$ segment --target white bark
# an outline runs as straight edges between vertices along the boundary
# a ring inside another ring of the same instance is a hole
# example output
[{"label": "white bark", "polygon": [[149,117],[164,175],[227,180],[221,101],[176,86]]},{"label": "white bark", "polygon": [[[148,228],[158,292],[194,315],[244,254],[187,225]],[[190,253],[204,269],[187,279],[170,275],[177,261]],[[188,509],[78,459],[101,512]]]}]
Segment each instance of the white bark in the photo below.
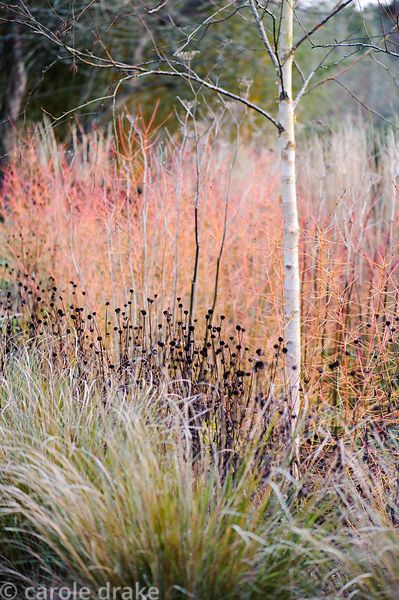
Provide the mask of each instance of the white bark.
[{"label": "white bark", "polygon": [[282,75],[280,85],[279,108],[279,117],[283,130],[280,135],[281,182],[284,223],[284,300],[285,328],[284,339],[287,350],[286,357],[287,380],[291,412],[292,430],[294,430],[298,419],[300,403],[301,334],[300,323],[300,281],[298,252],[299,232],[296,186],[296,167],[295,160],[296,156],[295,135],[295,107],[293,99],[292,86],[293,54],[292,50],[293,42],[293,0],[282,0],[283,4],[280,34],[280,55],[282,62]]}]

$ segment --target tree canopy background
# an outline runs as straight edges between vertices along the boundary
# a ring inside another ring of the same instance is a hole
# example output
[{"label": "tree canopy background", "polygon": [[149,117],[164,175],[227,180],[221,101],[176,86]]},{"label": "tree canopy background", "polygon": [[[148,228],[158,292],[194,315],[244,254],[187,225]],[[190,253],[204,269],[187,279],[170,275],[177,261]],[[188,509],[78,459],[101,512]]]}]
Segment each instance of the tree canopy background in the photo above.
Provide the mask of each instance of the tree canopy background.
[{"label": "tree canopy background", "polygon": [[[77,61],[62,45],[69,46],[101,56],[133,64],[151,62],[156,65],[160,55],[171,57],[202,21],[216,15],[192,37],[193,65],[201,77],[209,76],[235,92],[246,92],[250,99],[269,109],[276,104],[275,74],[244,2],[232,4],[229,10],[217,13],[225,4],[217,0],[176,0],[157,3],[152,0],[126,1],[35,0],[27,4],[32,15],[45,31],[54,32],[62,44],[57,46],[44,35],[37,33],[19,17],[18,2],[5,4],[0,34],[0,48],[4,65],[0,72],[0,85],[2,100],[7,92],[8,60],[6,46],[10,21],[17,21],[27,81],[19,121],[34,122],[41,119],[44,113],[57,117],[69,113],[57,123],[59,134],[64,136],[70,119],[77,117],[86,130],[109,121],[112,116],[111,96],[124,73],[117,70],[93,67]],[[338,71],[340,84],[333,81],[321,86],[305,97],[299,112],[299,122],[305,113],[307,126],[319,127],[348,113],[371,109],[380,124],[384,119],[395,119],[399,106],[399,61],[393,57],[377,54],[363,61],[364,49],[340,48],[330,54],[314,83]],[[185,81],[165,78],[131,79],[119,87],[115,102],[116,111],[125,109],[133,113],[140,105],[145,113],[152,113],[155,105],[159,103],[157,118],[160,122],[169,116],[169,127],[174,128],[174,110],[181,107],[180,100],[191,99],[192,91]],[[361,11],[357,5],[348,7],[311,37],[314,45],[322,45],[328,40],[363,40],[381,38],[397,19],[399,8],[396,0],[392,4],[368,5]],[[307,2],[297,7],[297,36],[318,21],[326,7],[324,2]],[[299,52],[300,63],[309,71],[326,53],[326,49],[303,44]],[[199,107],[214,103],[215,96],[198,89]],[[297,69],[295,83],[299,88],[303,74]],[[349,68],[355,52],[359,60]]]}]

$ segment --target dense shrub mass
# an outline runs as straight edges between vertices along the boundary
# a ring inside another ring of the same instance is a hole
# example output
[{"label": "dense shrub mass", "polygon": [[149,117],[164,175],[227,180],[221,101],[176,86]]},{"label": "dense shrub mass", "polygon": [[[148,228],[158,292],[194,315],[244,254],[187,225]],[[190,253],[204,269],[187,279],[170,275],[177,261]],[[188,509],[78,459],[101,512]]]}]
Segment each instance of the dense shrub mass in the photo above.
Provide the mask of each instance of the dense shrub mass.
[{"label": "dense shrub mass", "polygon": [[280,217],[274,154],[253,144],[236,149],[231,142],[216,143],[209,127],[194,144],[188,131],[183,140],[156,141],[144,126],[126,134],[122,122],[118,138],[80,135],[69,149],[57,144],[50,129],[38,129],[11,165],[3,187],[0,364],[0,580],[15,583],[22,595],[27,586],[89,586],[94,598],[100,587],[156,586],[161,598],[397,598],[399,587],[398,493],[398,308],[396,198],[391,162],[399,142],[391,135],[379,139],[362,124],[345,127],[309,144],[302,139],[300,172],[302,229],[301,247],[303,335],[302,411],[295,440],[290,433],[290,402],[284,393],[285,347],[281,323]]}]

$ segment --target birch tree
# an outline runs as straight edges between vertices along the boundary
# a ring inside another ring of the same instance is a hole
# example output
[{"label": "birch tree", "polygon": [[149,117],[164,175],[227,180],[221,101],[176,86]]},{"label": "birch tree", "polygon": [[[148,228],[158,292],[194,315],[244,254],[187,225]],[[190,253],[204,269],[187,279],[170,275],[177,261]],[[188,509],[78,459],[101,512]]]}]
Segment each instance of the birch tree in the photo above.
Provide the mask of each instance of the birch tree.
[{"label": "birch tree", "polygon": [[[131,82],[150,77],[181,79],[189,83],[189,88],[216,94],[237,102],[261,116],[278,131],[279,144],[282,207],[284,222],[283,261],[284,281],[284,341],[286,349],[286,393],[289,400],[291,423],[294,431],[300,411],[301,349],[300,280],[298,246],[300,234],[297,203],[296,168],[295,117],[298,105],[309,92],[328,81],[339,81],[338,77],[376,48],[381,48],[375,37],[372,42],[346,39],[320,43],[317,38],[319,30],[334,21],[339,13],[357,0],[341,0],[332,6],[329,2],[319,4],[320,18],[304,24],[297,0],[216,0],[208,3],[208,16],[188,27],[177,26],[173,43],[158,45],[152,35],[153,48],[152,57],[144,62],[130,62],[113,54],[108,48],[99,54],[84,47],[78,47],[58,33],[43,25],[24,3],[14,7],[20,23],[39,36],[43,36],[62,51],[70,54],[74,61],[96,69],[109,69],[119,74],[114,89],[105,98],[115,108],[120,91]],[[266,56],[265,67],[275,83],[276,111],[269,110],[270,98],[265,97],[256,102],[247,94],[242,94],[239,89],[227,87],[220,76],[214,76],[213,65],[209,65],[205,75],[196,66],[196,56],[201,50],[201,42],[211,27],[223,27],[227,33],[235,18],[243,19],[246,28],[253,28]],[[174,21],[169,12],[171,2],[164,0],[150,8],[146,2],[141,13],[138,8],[139,3],[132,3],[133,14],[146,29],[146,35],[151,36],[149,15],[161,15],[164,20]],[[315,52],[312,66],[306,73],[298,62],[298,51],[304,43]],[[96,0],[92,0],[86,8],[92,10]],[[383,42],[385,33],[380,38]]]},{"label": "birch tree", "polygon": [[[280,50],[282,63],[281,74],[279,81],[279,114],[281,127],[280,136],[280,154],[281,188],[284,223],[284,305],[285,327],[285,342],[287,350],[286,361],[288,381],[288,389],[291,405],[293,426],[298,418],[300,401],[299,387],[300,383],[301,344],[300,301],[300,279],[298,250],[299,238],[299,229],[296,184],[296,165],[295,114],[292,80],[294,55],[293,50],[293,35],[294,7],[290,0],[283,0],[280,31],[281,39],[281,46]],[[255,19],[258,14],[254,5]]]}]

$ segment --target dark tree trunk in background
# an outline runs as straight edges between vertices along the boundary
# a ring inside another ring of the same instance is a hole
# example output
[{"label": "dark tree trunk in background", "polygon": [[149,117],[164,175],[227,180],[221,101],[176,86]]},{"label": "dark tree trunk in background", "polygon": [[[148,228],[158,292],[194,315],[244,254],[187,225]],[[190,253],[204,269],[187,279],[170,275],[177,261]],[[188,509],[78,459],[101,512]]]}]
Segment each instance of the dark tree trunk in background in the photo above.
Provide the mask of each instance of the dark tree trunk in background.
[{"label": "dark tree trunk in background", "polygon": [[12,151],[15,146],[17,137],[17,122],[21,109],[27,81],[23,54],[20,25],[14,21],[11,20],[4,25],[4,39],[2,61],[2,69],[5,82],[0,115],[0,177]]}]

